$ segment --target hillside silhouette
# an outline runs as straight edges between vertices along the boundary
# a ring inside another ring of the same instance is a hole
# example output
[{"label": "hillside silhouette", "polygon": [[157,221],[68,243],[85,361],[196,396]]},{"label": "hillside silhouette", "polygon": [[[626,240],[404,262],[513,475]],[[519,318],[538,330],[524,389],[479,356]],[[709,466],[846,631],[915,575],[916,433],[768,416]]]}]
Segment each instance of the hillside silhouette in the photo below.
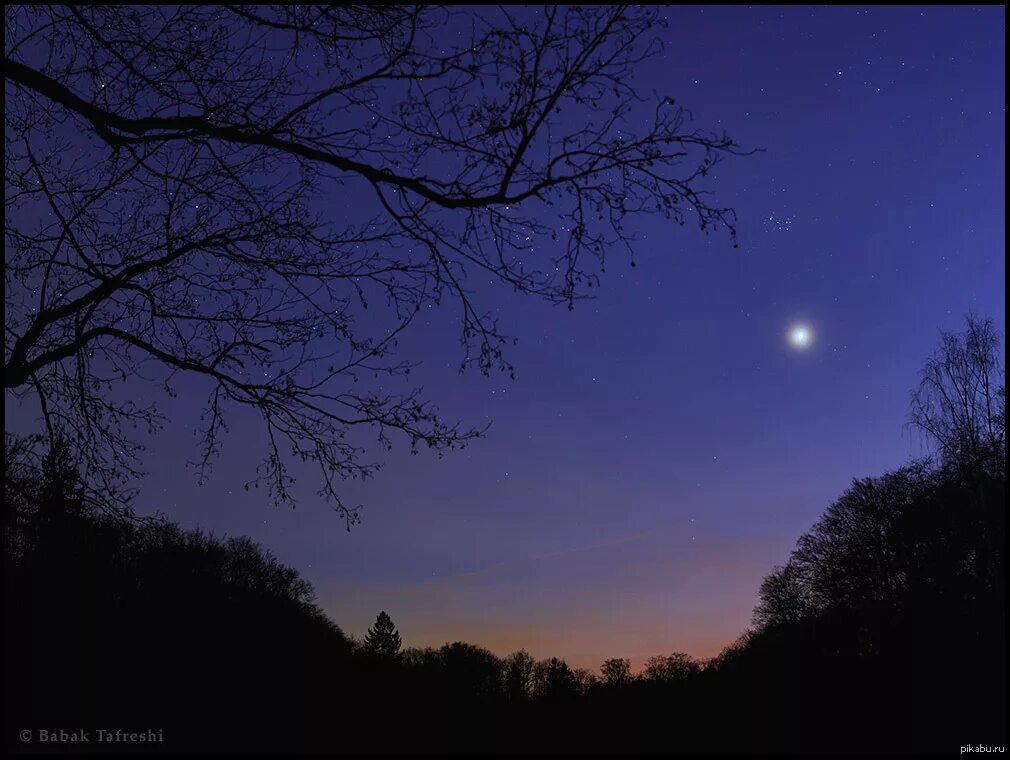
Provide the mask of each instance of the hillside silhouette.
[{"label": "hillside silhouette", "polygon": [[912,423],[933,433],[936,455],[879,476],[857,479],[798,541],[792,555],[763,580],[751,629],[712,661],[700,662],[680,653],[655,656],[638,675],[620,657],[605,661],[598,675],[520,651],[505,657],[460,641],[437,648],[404,648],[393,617],[382,611],[363,642],[352,640],[313,603],[310,584],[250,539],[225,539],[182,528],[166,520],[142,520],[104,511],[88,499],[65,442],[5,437],[5,712],[8,750],[45,750],[44,746],[20,743],[14,732],[23,727],[101,726],[163,729],[161,751],[328,752],[850,752],[953,752],[965,745],[1005,743],[1005,406],[1002,376],[995,373],[998,345],[990,323],[969,318],[966,333],[948,337],[927,364],[913,400]]}]

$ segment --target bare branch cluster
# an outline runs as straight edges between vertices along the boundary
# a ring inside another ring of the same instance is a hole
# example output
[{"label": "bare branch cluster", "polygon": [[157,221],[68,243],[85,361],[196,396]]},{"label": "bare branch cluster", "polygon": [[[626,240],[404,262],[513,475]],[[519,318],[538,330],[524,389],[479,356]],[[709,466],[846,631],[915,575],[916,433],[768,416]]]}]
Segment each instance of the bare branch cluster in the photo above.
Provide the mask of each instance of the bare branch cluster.
[{"label": "bare branch cluster", "polygon": [[[445,422],[417,389],[395,392],[374,383],[383,376],[396,388],[413,366],[393,355],[399,339],[424,306],[449,300],[458,306],[464,367],[512,372],[503,352],[510,340],[478,305],[467,279],[477,274],[569,308],[597,282],[608,252],[634,253],[630,218],[647,212],[735,234],[732,211],[711,204],[700,183],[721,155],[742,152],[728,137],[689,128],[690,115],[669,97],[643,98],[632,88],[634,68],[660,49],[649,33],[659,22],[656,9],[601,7],[477,10],[420,6],[7,6],[5,48],[5,287],[5,388],[37,397],[48,427],[71,433],[90,477],[118,494],[139,474],[137,429],[155,433],[165,422],[137,388],[151,382],[173,395],[182,376],[201,378],[208,388],[197,463],[202,477],[220,449],[229,409],[257,409],[266,427],[264,461],[249,484],[265,484],[279,502],[292,501],[291,459],[317,462],[324,495],[350,524],[357,512],[339,499],[337,481],[375,472],[352,429],[373,426],[383,447],[397,434],[440,451],[461,446],[482,431]],[[386,306],[379,316],[365,310],[375,302]]]}]

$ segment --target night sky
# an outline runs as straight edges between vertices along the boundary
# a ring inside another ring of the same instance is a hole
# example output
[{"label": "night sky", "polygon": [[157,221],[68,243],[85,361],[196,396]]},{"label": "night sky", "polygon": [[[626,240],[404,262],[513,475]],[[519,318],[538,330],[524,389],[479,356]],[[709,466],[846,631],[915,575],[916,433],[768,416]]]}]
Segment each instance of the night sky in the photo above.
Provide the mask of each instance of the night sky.
[{"label": "night sky", "polygon": [[[924,452],[919,440],[906,428],[908,393],[941,328],[959,329],[968,310],[991,318],[1004,333],[1004,8],[670,8],[663,53],[638,71],[638,91],[673,93],[703,127],[724,128],[741,146],[765,151],[720,164],[711,186],[739,215],[740,249],[721,233],[708,237],[653,216],[641,221],[637,267],[610,261],[597,298],[568,310],[490,287],[480,297],[519,342],[508,354],[518,376],[459,374],[458,311],[434,307],[403,342],[403,357],[424,360],[414,375],[446,417],[474,424],[494,421],[486,437],[442,459],[398,444],[376,479],[346,485],[346,502],[364,505],[361,524],[346,533],[343,521],[317,499],[308,467],[297,509],[273,507],[263,492],[241,490],[258,455],[262,427],[251,410],[232,417],[231,437],[212,479],[201,487],[185,464],[197,445],[192,426],[201,396],[186,396],[163,406],[173,424],[149,445],[138,509],[219,533],[251,535],[314,583],[319,603],[346,632],[361,636],[381,608],[390,613],[409,647],[465,640],[503,654],[523,646],[538,657],[557,655],[573,665],[595,668],[607,657],[630,657],[637,666],[648,655],[680,651],[701,657],[714,655],[746,628],[761,579],[854,477],[878,474]],[[807,327],[807,346],[793,345],[790,329]],[[28,417],[7,405],[17,427]]]}]

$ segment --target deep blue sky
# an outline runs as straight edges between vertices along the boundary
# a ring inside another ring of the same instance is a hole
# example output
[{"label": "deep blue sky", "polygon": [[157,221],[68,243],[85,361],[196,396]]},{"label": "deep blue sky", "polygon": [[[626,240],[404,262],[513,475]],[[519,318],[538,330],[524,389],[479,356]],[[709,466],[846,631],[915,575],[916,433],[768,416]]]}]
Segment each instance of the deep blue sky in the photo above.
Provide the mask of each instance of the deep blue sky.
[{"label": "deep blue sky", "polygon": [[[240,490],[251,463],[243,441],[262,433],[253,414],[233,418],[232,439],[211,481],[201,488],[180,462],[195,446],[190,398],[168,409],[175,423],[151,445],[139,507],[220,533],[252,535],[315,583],[319,602],[347,632],[361,635],[381,608],[391,613],[408,646],[464,639],[504,653],[519,647],[593,668],[610,655],[634,659],[675,651],[712,656],[746,627],[761,579],[853,477],[880,473],[922,453],[919,443],[905,428],[908,393],[941,328],[958,328],[970,309],[1004,327],[1004,8],[813,8],[675,7],[667,11],[666,52],[640,68],[639,88],[674,94],[702,126],[724,127],[740,144],[765,152],[723,163],[711,185],[739,214],[740,246],[653,218],[642,223],[636,269],[616,262],[607,268],[597,300],[580,304],[573,313],[518,296],[488,294],[505,330],[520,339],[510,354],[518,379],[456,374],[460,354],[452,312],[436,309],[412,334],[406,356],[425,360],[417,374],[446,415],[473,423],[494,420],[487,438],[443,459],[395,448],[377,480],[347,486],[348,502],[365,504],[362,524],[346,534],[342,520],[314,499],[311,480],[296,511],[274,508],[263,495]],[[785,333],[798,320],[812,326],[815,341],[805,352],[790,348]]]}]

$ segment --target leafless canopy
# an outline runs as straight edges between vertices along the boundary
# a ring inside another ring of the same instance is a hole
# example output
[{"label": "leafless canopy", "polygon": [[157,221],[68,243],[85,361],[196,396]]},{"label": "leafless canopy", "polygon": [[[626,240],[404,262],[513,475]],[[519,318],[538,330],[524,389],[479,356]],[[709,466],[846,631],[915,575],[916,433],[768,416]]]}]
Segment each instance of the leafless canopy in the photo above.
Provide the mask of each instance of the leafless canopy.
[{"label": "leafless canopy", "polygon": [[734,234],[732,211],[712,205],[698,184],[722,154],[741,152],[728,137],[690,128],[690,115],[663,94],[644,99],[632,87],[634,68],[661,49],[653,36],[660,10],[607,7],[463,9],[387,6],[7,6],[5,49],[5,383],[9,393],[36,396],[49,430],[68,431],[95,487],[112,496],[139,472],[138,442],[128,430],[162,425],[155,406],[128,401],[142,381],[172,394],[183,374],[204,378],[208,392],[198,464],[201,475],[218,453],[228,410],[243,406],[256,408],[265,424],[265,459],[250,483],[265,483],[279,502],[292,499],[289,458],[318,462],[324,494],[350,525],[357,515],[337,494],[338,479],[372,473],[354,428],[374,426],[384,447],[396,433],[440,451],[461,445],[480,432],[445,422],[417,391],[360,390],[378,373],[402,378],[412,365],[392,355],[398,339],[424,305],[449,300],[458,305],[464,367],[510,371],[497,322],[476,304],[466,276],[478,274],[570,308],[596,282],[607,254],[632,257],[634,236],[625,219],[645,212]]},{"label": "leafless canopy", "polygon": [[999,353],[1000,339],[991,320],[968,315],[963,333],[942,331],[939,347],[923,366],[918,387],[912,392],[910,421],[935,444],[941,463],[997,476],[1005,474],[1005,381]]}]

